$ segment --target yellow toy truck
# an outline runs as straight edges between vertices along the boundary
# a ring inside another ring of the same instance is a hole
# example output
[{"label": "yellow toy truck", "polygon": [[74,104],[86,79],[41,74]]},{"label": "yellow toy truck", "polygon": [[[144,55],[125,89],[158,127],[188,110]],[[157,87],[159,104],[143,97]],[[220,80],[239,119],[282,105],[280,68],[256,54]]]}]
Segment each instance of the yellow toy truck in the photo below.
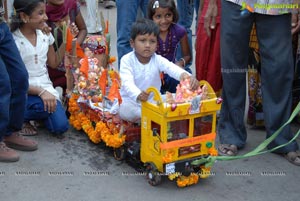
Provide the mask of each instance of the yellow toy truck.
[{"label": "yellow toy truck", "polygon": [[130,155],[141,161],[146,166],[146,174],[149,184],[155,186],[161,183],[161,176],[167,176],[171,180],[176,179],[178,187],[183,187],[197,183],[199,178],[207,178],[210,174],[210,169],[204,167],[205,163],[198,166],[191,165],[192,161],[213,155],[217,155],[217,150],[215,149],[216,127],[216,114],[221,106],[221,99],[217,98],[211,86],[205,81],[201,81],[200,84],[202,86],[206,85],[208,89],[207,99],[203,100],[194,100],[191,102],[177,104],[175,107],[165,102],[157,89],[153,88],[149,88],[146,92],[153,93],[154,102],[142,102],[142,112],[140,129],[137,130],[137,126],[130,126],[125,129],[126,138],[122,147],[115,149],[114,155],[117,160],[124,159],[126,155]]}]

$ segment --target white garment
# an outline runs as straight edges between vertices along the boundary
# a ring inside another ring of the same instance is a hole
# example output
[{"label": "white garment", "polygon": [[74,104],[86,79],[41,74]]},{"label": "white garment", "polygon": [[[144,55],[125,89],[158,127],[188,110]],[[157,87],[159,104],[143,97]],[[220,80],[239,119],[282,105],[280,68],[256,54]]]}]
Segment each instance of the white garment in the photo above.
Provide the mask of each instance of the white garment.
[{"label": "white garment", "polygon": [[14,13],[14,9],[13,4],[14,0],[6,0],[7,5],[7,9],[6,13],[7,11],[8,20],[9,24],[11,22],[11,18]]},{"label": "white garment", "polygon": [[47,55],[49,48],[54,42],[54,38],[51,33],[49,35],[43,34],[41,30],[37,30],[36,33],[37,37],[36,46],[33,46],[27,38],[23,35],[18,28],[13,34],[15,41],[25,65],[29,75],[29,85],[39,87],[45,89],[53,95],[59,100],[59,94],[54,88],[49,76],[46,64],[47,62]]},{"label": "white garment", "polygon": [[102,30],[101,22],[100,18],[100,14],[98,4],[98,0],[86,0],[86,6],[87,10],[85,19],[88,33],[94,33],[101,32]]},{"label": "white garment", "polygon": [[137,96],[143,91],[145,91],[151,86],[156,88],[160,91],[161,85],[160,73],[163,71],[175,79],[179,80],[182,73],[186,72],[186,73],[190,74],[180,67],[161,56],[154,53],[149,62],[150,63],[144,64],[140,63],[137,58],[134,51],[133,51],[121,57],[120,67],[121,87],[120,92],[122,99],[122,103],[120,106],[120,117],[125,120],[130,121],[135,121],[140,116],[140,112],[138,117],[136,115],[136,111],[140,111],[141,105],[137,100]]}]

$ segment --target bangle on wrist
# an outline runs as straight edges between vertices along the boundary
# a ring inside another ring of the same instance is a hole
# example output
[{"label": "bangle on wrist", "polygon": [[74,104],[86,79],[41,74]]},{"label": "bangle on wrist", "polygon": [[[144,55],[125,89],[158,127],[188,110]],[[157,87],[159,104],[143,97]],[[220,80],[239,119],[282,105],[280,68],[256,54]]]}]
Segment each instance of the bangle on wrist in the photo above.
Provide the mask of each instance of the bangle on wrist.
[{"label": "bangle on wrist", "polygon": [[43,89],[38,95],[40,97],[46,90],[47,89]]},{"label": "bangle on wrist", "polygon": [[183,67],[185,67],[186,63],[185,59],[184,58],[180,58],[181,61],[183,61]]}]

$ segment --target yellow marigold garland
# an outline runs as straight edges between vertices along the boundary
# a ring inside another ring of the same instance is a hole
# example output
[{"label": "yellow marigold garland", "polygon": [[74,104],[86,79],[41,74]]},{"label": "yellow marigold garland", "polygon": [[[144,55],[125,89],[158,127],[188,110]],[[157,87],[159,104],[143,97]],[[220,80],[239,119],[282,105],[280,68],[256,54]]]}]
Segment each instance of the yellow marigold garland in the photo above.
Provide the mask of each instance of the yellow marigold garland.
[{"label": "yellow marigold garland", "polygon": [[70,116],[69,121],[70,123],[75,129],[80,130],[82,129],[88,136],[90,140],[94,143],[99,143],[101,140],[99,129],[93,127],[92,123],[88,117],[80,110],[80,108],[77,103],[77,100],[79,96],[76,94],[72,94],[72,95],[69,101],[69,111],[71,115]]},{"label": "yellow marigold garland", "polygon": [[192,173],[188,176],[184,176],[180,175],[177,180],[177,186],[179,187],[183,187],[191,185],[198,183],[199,177],[197,174],[193,173]]},{"label": "yellow marigold garland", "polygon": [[80,130],[82,129],[87,135],[92,142],[97,144],[98,143],[102,140],[106,143],[106,146],[117,148],[121,146],[125,141],[125,135],[119,133],[119,129],[118,126],[112,123],[105,123],[102,121],[98,121],[94,127],[91,120],[90,119],[85,113],[80,110],[80,108],[77,103],[77,100],[79,96],[76,94],[72,94],[72,95],[69,101],[69,111],[71,114],[69,121],[70,123],[75,129]]}]

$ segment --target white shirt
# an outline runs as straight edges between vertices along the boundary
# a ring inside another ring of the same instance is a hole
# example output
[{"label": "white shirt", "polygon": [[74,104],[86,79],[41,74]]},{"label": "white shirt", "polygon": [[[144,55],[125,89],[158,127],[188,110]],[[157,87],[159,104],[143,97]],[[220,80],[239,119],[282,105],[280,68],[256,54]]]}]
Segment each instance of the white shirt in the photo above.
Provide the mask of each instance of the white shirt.
[{"label": "white shirt", "polygon": [[37,46],[33,46],[27,38],[23,35],[18,28],[13,34],[15,41],[25,65],[29,75],[29,85],[39,87],[45,89],[53,95],[59,100],[59,96],[58,92],[54,89],[53,85],[49,77],[47,68],[46,64],[47,60],[47,55],[49,48],[54,42],[54,38],[51,33],[48,35],[44,34],[39,30],[36,31],[37,38],[36,45]]},{"label": "white shirt", "polygon": [[155,53],[147,64],[143,64],[139,62],[136,56],[134,50],[122,57],[120,65],[121,88],[120,93],[123,101],[130,99],[136,101],[137,97],[141,92],[146,90],[151,86],[156,88],[159,90],[161,86],[160,72],[164,72],[175,79],[179,80],[181,74],[185,72],[190,74],[175,64],[169,61],[165,58]]}]

